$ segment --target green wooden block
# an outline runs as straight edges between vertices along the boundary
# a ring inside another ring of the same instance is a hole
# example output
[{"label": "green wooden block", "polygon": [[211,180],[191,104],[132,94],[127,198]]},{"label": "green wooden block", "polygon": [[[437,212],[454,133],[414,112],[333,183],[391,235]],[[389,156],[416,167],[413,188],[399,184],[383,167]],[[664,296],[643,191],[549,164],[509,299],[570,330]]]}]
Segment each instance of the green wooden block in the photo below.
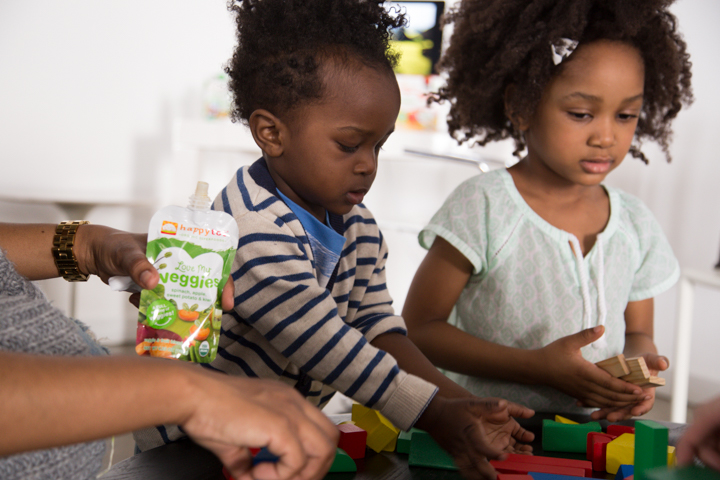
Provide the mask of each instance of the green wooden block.
[{"label": "green wooden block", "polygon": [[687,467],[670,468],[664,467],[656,468],[645,471],[644,475],[646,480],[720,480],[720,472],[707,468],[695,466],[685,466]]},{"label": "green wooden block", "polygon": [[410,452],[408,462],[409,466],[425,467],[452,470],[458,470],[451,456],[437,444],[430,434],[421,430],[416,430],[412,435]]},{"label": "green wooden block", "polygon": [[635,425],[634,475],[634,480],[645,480],[645,472],[650,469],[667,465],[668,451],[668,428],[653,421],[649,420],[636,420]]},{"label": "green wooden block", "polygon": [[412,428],[412,429],[406,432],[402,431],[399,434],[396,447],[396,452],[400,453],[409,454],[411,447],[411,441],[413,433],[419,431],[423,431],[416,428]]},{"label": "green wooden block", "polygon": [[355,462],[343,449],[337,448],[335,457],[331,466],[329,472],[357,472],[357,466]]},{"label": "green wooden block", "polygon": [[587,446],[587,434],[591,432],[601,432],[602,428],[598,422],[592,422],[580,424],[566,424],[547,419],[543,420],[542,435],[542,450],[547,451],[572,452],[585,453]]}]

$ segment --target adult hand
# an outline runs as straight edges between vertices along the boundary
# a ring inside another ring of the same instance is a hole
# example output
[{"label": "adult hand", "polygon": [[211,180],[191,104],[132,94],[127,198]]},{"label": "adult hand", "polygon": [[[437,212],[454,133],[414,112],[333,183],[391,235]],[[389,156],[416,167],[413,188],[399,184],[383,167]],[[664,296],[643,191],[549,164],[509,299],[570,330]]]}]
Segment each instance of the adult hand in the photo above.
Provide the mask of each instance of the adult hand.
[{"label": "adult hand", "polygon": [[[621,407],[612,407],[602,408],[592,413],[591,417],[593,420],[606,419],[611,422],[619,421],[646,414],[651,410],[654,404],[655,396],[655,387],[644,387],[643,392],[644,396],[639,402]],[[652,376],[656,376],[661,371],[669,369],[669,360],[664,356],[659,355],[655,353],[647,353],[641,356],[644,358],[649,371]]]},{"label": "adult hand", "polygon": [[719,397],[695,409],[693,422],[682,436],[677,446],[677,464],[682,465],[691,464],[696,456],[707,466],[720,471],[720,397]]},{"label": "adult hand", "polygon": [[520,426],[513,417],[528,418],[535,414],[532,410],[500,399],[460,398],[452,399],[436,396],[418,421],[417,426],[429,432],[438,443],[451,454],[463,477],[470,480],[488,479],[492,480],[496,479],[496,472],[487,459],[501,458],[504,452],[519,453],[530,453],[532,448],[519,442],[532,442],[534,435]]},{"label": "adult hand", "polygon": [[159,278],[157,271],[146,258],[146,251],[147,235],[130,233],[100,225],[85,225],[78,228],[76,239],[76,245],[74,249],[81,272],[99,276],[103,282],[107,283],[109,277],[116,276],[130,276],[136,284],[143,288],[152,289],[157,285]]},{"label": "adult hand", "polygon": [[549,385],[577,399],[583,406],[595,408],[619,408],[636,404],[644,400],[646,396],[640,387],[616,378],[582,357],[580,349],[600,338],[604,332],[604,327],[598,326],[559,339],[537,351],[540,357],[541,373],[540,383]]},{"label": "adult hand", "polygon": [[[193,408],[181,424],[185,431],[194,441],[213,452],[236,480],[253,480],[259,478],[265,480],[320,480],[328,470],[334,458],[340,431],[320,411],[309,403],[294,389],[275,381],[245,378],[232,378],[224,375],[199,371],[198,388],[194,389],[194,398],[188,399]],[[277,463],[261,463],[253,467],[252,458],[248,448],[266,448],[280,459]]]}]

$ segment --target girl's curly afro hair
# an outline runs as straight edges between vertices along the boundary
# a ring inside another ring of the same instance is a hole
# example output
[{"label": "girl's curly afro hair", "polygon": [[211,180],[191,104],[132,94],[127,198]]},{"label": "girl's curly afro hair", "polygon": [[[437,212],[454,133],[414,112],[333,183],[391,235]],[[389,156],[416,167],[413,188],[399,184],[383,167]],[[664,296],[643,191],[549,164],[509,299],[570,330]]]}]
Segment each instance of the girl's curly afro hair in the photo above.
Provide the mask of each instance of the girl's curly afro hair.
[{"label": "girl's curly afro hair", "polygon": [[237,47],[225,70],[230,77],[229,86],[234,99],[233,120],[247,122],[252,112],[260,108],[267,109],[278,115],[289,112],[300,105],[320,99],[323,93],[323,79],[319,69],[322,60],[332,57],[346,66],[356,59],[367,66],[391,72],[397,61],[397,55],[388,50],[391,29],[405,25],[404,15],[392,14],[384,9],[382,1],[358,0],[229,0],[228,7],[235,15],[237,30]]},{"label": "girl's curly afro hair", "polygon": [[508,85],[516,86],[507,109],[522,118],[530,118],[536,109],[544,89],[553,76],[561,72],[562,64],[555,66],[552,61],[551,44],[559,45],[562,37],[578,41],[580,45],[603,39],[622,41],[638,49],[645,63],[644,101],[635,136],[636,142],[630,149],[631,154],[647,163],[647,159],[640,150],[640,142],[646,139],[654,140],[660,145],[669,162],[670,123],[684,104],[689,105],[693,100],[691,85],[691,65],[684,41],[676,30],[676,18],[667,10],[673,0],[463,0],[459,7],[450,13],[445,22],[454,23],[454,32],[441,66],[449,75],[446,86],[433,96],[434,102],[450,101],[451,107],[448,119],[449,132],[461,143],[474,139],[478,145],[511,137],[515,140],[517,156],[526,147],[521,133],[515,129],[506,115],[504,94]]}]

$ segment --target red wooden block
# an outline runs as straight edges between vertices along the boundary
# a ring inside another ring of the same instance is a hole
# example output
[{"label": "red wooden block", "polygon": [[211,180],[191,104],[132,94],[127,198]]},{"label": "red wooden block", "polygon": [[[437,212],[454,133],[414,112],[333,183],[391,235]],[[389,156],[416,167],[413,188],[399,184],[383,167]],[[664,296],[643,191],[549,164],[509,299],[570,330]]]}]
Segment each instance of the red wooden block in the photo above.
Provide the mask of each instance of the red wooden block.
[{"label": "red wooden block", "polygon": [[592,461],[594,457],[594,449],[593,445],[603,439],[608,439],[607,443],[612,440],[616,438],[616,436],[600,432],[589,432],[587,438],[586,456],[587,460]]},{"label": "red wooden block", "polygon": [[222,472],[226,480],[234,480],[234,479],[226,469],[224,466]]},{"label": "red wooden block", "polygon": [[547,473],[561,475],[584,477],[585,470],[581,468],[562,467],[553,465],[546,465],[529,463],[491,460],[490,463],[499,473],[518,474],[527,474],[531,472]]},{"label": "red wooden block", "polygon": [[631,426],[617,425],[609,425],[607,428],[607,434],[618,436],[622,434],[627,433],[635,434],[635,428]]},{"label": "red wooden block", "polygon": [[592,477],[592,463],[589,461],[568,459],[552,457],[514,454],[508,454],[506,461],[525,463],[530,463],[538,465],[551,465],[560,467],[577,468],[583,469],[586,473],[581,476]]},{"label": "red wooden block", "polygon": [[606,458],[607,446],[610,441],[606,441],[604,440],[594,443],[593,448],[593,458],[592,463],[594,471],[606,471]]},{"label": "red wooden block", "polygon": [[340,437],[338,447],[345,451],[352,459],[364,458],[365,456],[367,437],[367,432],[363,429],[352,424],[337,425],[340,432]]},{"label": "red wooden block", "polygon": [[533,479],[530,475],[520,474],[508,474],[498,473],[497,476],[497,480],[533,480]]},{"label": "red wooden block", "polygon": [[249,450],[252,456],[258,455],[256,454],[262,449],[260,448],[256,448],[250,447]]}]

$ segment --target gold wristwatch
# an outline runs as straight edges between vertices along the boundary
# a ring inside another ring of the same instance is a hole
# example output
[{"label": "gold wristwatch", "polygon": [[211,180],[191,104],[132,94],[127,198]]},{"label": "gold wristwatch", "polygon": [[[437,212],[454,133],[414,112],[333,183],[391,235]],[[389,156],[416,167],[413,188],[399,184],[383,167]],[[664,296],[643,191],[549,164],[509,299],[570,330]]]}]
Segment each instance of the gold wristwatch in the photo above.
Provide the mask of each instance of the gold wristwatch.
[{"label": "gold wristwatch", "polygon": [[64,279],[70,282],[83,281],[87,281],[88,275],[83,274],[79,268],[78,263],[73,251],[73,247],[75,242],[75,237],[77,230],[80,225],[91,223],[87,221],[64,221],[57,225],[53,241],[52,253],[59,273]]}]

